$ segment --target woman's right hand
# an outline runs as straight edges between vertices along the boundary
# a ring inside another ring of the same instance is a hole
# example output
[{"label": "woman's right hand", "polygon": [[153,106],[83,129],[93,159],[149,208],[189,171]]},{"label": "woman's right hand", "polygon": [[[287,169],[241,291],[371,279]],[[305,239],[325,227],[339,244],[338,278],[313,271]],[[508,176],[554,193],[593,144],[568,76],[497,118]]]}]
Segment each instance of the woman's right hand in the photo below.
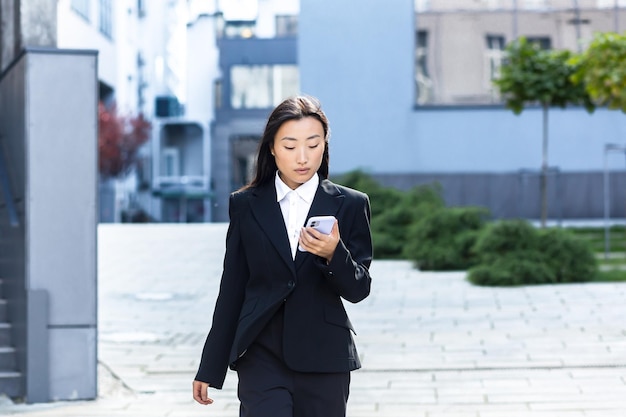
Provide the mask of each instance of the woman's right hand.
[{"label": "woman's right hand", "polygon": [[208,390],[209,384],[198,380],[193,380],[193,398],[199,403],[203,405],[213,404],[213,399],[208,397]]}]

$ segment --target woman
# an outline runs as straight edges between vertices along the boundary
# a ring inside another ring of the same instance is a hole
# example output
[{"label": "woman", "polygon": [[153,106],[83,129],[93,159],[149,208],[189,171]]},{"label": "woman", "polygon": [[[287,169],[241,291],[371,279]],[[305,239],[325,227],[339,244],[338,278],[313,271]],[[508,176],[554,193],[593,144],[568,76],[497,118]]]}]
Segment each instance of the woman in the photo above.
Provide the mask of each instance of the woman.
[{"label": "woman", "polygon": [[[237,371],[239,380],[240,417],[345,417],[351,371],[360,368],[360,363],[351,333],[353,329],[340,298],[356,303],[369,296],[371,279],[368,270],[372,257],[369,199],[365,194],[334,184],[327,179],[329,170],[329,127],[327,118],[314,98],[303,96],[287,99],[275,108],[269,118],[258,149],[255,177],[250,184],[230,196],[229,209],[230,223],[226,239],[226,251],[220,289],[214,312],[212,326],[205,343],[198,372],[193,383],[193,398],[202,405],[214,402],[208,396],[208,387],[221,389],[228,367]],[[329,235],[325,235],[310,227],[303,227],[307,218],[319,215],[333,215],[336,219]]]}]

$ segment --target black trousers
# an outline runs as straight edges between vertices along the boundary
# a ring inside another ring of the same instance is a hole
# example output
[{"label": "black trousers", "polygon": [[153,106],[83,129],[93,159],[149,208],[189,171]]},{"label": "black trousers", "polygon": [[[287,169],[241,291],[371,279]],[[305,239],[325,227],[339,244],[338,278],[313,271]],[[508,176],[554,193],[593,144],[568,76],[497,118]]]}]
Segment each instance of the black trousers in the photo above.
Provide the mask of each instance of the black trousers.
[{"label": "black trousers", "polygon": [[345,417],[350,383],[350,373],[305,373],[293,371],[287,367],[282,359],[282,325],[283,313],[282,308],[271,321],[258,338],[248,349],[243,357],[238,360],[236,368],[239,380],[238,393],[240,404],[240,417]]}]

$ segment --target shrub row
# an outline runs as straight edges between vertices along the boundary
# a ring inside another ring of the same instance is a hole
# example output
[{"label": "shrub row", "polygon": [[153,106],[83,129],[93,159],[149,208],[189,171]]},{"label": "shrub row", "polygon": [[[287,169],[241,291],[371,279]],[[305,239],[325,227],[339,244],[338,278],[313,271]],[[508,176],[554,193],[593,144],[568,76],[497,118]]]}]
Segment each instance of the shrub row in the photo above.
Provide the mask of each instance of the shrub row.
[{"label": "shrub row", "polygon": [[586,241],[582,240],[566,229],[553,228],[547,229],[536,229],[525,220],[508,220],[489,223],[479,236],[473,248],[478,260],[477,265],[469,269],[468,278],[470,282],[480,285],[513,285],[582,282],[592,280],[597,271],[597,263],[593,251]]},{"label": "shrub row", "polygon": [[370,197],[372,212],[371,223],[375,256],[379,259],[410,259],[422,270],[468,270],[468,279],[476,285],[515,285],[590,281],[597,272],[597,265],[593,251],[586,242],[565,229],[537,229],[525,220],[512,220],[492,221],[488,209],[478,207],[446,208],[438,185],[422,185],[405,192],[389,187],[384,187],[363,172],[355,171],[335,181],[367,193]]}]

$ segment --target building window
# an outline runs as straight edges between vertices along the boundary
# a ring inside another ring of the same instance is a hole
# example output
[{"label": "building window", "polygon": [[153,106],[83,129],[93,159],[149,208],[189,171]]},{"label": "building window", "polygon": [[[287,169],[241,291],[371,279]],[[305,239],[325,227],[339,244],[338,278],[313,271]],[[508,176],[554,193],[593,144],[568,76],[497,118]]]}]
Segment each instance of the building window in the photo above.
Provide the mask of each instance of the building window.
[{"label": "building window", "polygon": [[146,63],[143,55],[141,51],[138,51],[137,56],[137,106],[140,113],[144,113],[144,107],[146,102],[145,97],[145,93],[144,91],[147,87],[145,72]]},{"label": "building window", "polygon": [[527,36],[526,38],[529,43],[533,43],[539,45],[540,49],[544,50],[548,50],[551,49],[551,41],[550,37]]},{"label": "building window", "polygon": [[415,70],[416,94],[416,100],[418,104],[425,104],[432,101],[433,85],[432,81],[429,75],[427,57],[428,59],[428,32],[424,30],[417,30],[416,35]]},{"label": "building window", "polygon": [[502,8],[502,1],[500,0],[484,0],[484,3],[488,10],[489,9],[498,9]]},{"label": "building window", "polygon": [[75,12],[89,22],[90,18],[90,6],[89,8],[90,1],[88,0],[72,0],[71,3],[71,7]]},{"label": "building window", "polygon": [[249,135],[237,135],[231,137],[231,149],[232,165],[231,178],[233,189],[237,189],[249,183],[253,179],[255,166],[255,158],[259,142],[261,138],[257,136]]},{"label": "building window", "polygon": [[105,36],[110,39],[112,39],[112,0],[99,0],[99,31]]},{"label": "building window", "polygon": [[431,3],[430,0],[415,0],[415,11],[422,12],[420,11],[425,11],[429,10],[431,6],[430,3]]},{"label": "building window", "polygon": [[524,9],[536,10],[548,9],[548,4],[547,0],[524,0],[523,5]]},{"label": "building window", "polygon": [[278,37],[297,36],[298,32],[298,20],[297,16],[291,15],[287,15],[283,16],[275,16],[276,24],[276,36]]},{"label": "building window", "polygon": [[498,95],[497,90],[492,82],[500,77],[500,70],[502,63],[504,54],[505,42],[505,37],[502,35],[486,35],[485,67],[485,86],[488,91],[490,91],[493,99],[498,100]]},{"label": "building window", "polygon": [[168,177],[175,177],[179,176],[180,170],[180,163],[179,150],[174,147],[164,147],[162,154],[162,175]]},{"label": "building window", "polygon": [[250,66],[242,65],[232,66],[230,72],[231,100],[230,99],[232,109],[255,109],[272,108],[279,104],[283,99],[297,94],[299,90],[299,73],[296,65],[254,65]]},{"label": "building window", "polygon": [[137,14],[139,18],[141,18],[145,17],[146,13],[146,1],[144,0],[137,0]]},{"label": "building window", "polygon": [[602,8],[603,8],[626,7],[626,0],[597,0],[597,7]]},{"label": "building window", "polygon": [[255,36],[255,23],[246,21],[230,21],[224,23],[223,30],[219,37],[234,38],[243,38],[247,39]]},{"label": "building window", "polygon": [[222,108],[223,98],[222,79],[218,79],[214,81],[214,105],[215,109],[220,109]]}]

